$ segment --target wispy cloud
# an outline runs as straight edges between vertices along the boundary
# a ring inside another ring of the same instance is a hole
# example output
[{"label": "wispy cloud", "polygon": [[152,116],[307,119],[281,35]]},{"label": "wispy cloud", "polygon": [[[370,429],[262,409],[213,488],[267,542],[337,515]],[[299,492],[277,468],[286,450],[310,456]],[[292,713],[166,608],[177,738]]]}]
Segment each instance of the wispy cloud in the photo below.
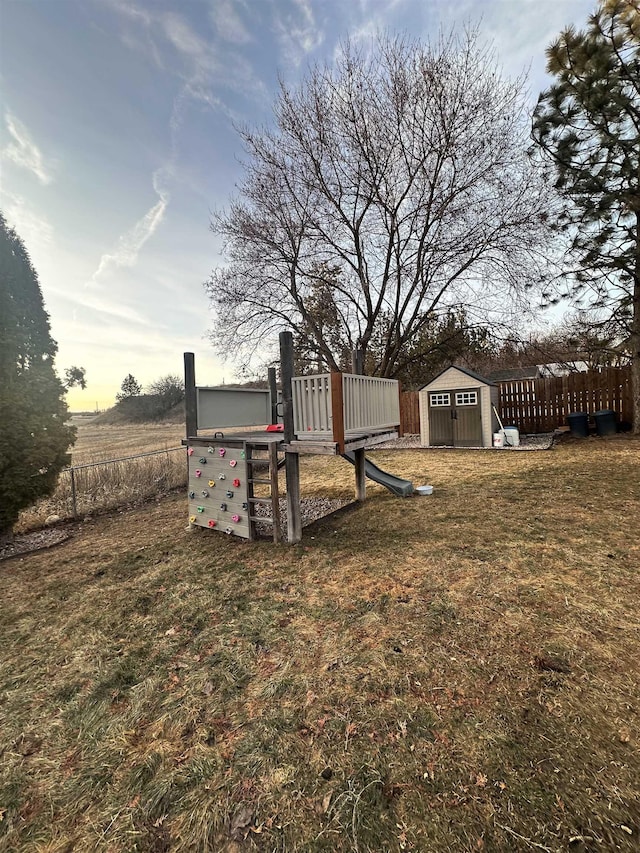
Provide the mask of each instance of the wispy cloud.
[{"label": "wispy cloud", "polygon": [[245,44],[252,41],[252,37],[237,10],[241,5],[246,11],[247,7],[245,3],[233,3],[232,0],[218,0],[214,4],[212,11],[212,18],[218,33],[223,40],[235,44]]},{"label": "wispy cloud", "polygon": [[170,12],[162,15],[162,23],[165,35],[179,52],[199,65],[208,65],[207,57],[208,53],[206,41],[198,35],[182,16],[175,12]]},{"label": "wispy cloud", "polygon": [[120,237],[114,249],[102,255],[97,268],[87,285],[98,284],[107,272],[119,267],[133,267],[137,262],[139,254],[145,244],[154,234],[163,220],[170,198],[169,193],[163,185],[164,174],[159,169],[153,176],[153,184],[158,200],[136,224]]},{"label": "wispy cloud", "polygon": [[299,67],[304,60],[324,42],[324,31],[316,19],[310,0],[291,0],[291,6],[289,11],[285,11],[276,0],[273,6],[273,16],[274,28],[285,61],[295,67]]},{"label": "wispy cloud", "polygon": [[50,166],[46,164],[42,153],[32,138],[24,124],[15,117],[11,112],[7,111],[5,115],[5,124],[11,139],[7,146],[2,151],[2,158],[11,161],[16,165],[29,171],[36,176],[41,183],[47,185],[53,180]]}]

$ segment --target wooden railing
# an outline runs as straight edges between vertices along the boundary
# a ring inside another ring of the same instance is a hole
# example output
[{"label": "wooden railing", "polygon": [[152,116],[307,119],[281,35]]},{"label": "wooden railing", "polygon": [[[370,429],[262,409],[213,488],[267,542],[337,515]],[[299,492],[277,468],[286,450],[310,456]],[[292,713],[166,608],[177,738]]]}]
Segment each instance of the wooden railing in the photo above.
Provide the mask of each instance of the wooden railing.
[{"label": "wooden railing", "polygon": [[342,374],[343,392],[344,426],[346,436],[355,432],[364,432],[382,429],[399,425],[400,421],[399,394],[398,382],[394,380],[353,374]]},{"label": "wooden railing", "polygon": [[346,436],[392,428],[400,424],[399,390],[397,381],[353,374],[323,374],[292,378],[292,389],[294,416],[294,431],[298,439],[334,440],[340,444]]},{"label": "wooden railing", "polygon": [[294,377],[292,381],[292,388],[294,419],[294,432],[298,438],[321,438],[333,435],[331,388],[331,373],[300,377]]}]

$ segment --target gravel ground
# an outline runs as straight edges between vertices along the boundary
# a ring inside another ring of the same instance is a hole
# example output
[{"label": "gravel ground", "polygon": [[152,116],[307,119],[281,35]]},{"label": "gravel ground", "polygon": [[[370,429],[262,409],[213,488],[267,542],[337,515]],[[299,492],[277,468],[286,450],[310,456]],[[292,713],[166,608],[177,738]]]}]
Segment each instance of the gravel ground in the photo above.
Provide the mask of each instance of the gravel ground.
[{"label": "gravel ground", "polygon": [[[460,451],[481,449],[486,450],[493,450],[496,448],[444,448],[440,447],[436,448],[422,448],[420,444],[420,435],[405,435],[404,437],[378,445],[373,449],[395,449],[399,450],[412,449],[434,450],[453,449]],[[520,435],[520,444],[518,447],[504,448],[500,450],[517,451],[523,451],[546,450],[552,446],[554,441],[554,433],[548,433],[545,434]]]},{"label": "gravel ground", "polygon": [[[301,506],[302,528],[317,520],[334,512],[352,502],[347,500],[319,498],[303,498],[300,502]],[[287,531],[287,499],[279,499],[282,535],[286,539]],[[265,505],[255,504],[254,511],[256,516],[270,517],[271,507],[270,503]],[[271,536],[272,528],[270,524],[263,524],[257,523],[258,531],[261,535]]]}]

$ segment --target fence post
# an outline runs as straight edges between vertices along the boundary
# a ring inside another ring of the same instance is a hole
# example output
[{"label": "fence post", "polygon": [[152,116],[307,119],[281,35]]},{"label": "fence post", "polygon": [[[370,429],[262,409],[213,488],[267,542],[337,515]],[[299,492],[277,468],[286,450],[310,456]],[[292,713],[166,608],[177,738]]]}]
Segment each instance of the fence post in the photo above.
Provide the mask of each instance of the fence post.
[{"label": "fence post", "polygon": [[77,518],[77,503],[76,494],[75,471],[75,467],[70,467],[71,487],[72,509],[73,519]]}]

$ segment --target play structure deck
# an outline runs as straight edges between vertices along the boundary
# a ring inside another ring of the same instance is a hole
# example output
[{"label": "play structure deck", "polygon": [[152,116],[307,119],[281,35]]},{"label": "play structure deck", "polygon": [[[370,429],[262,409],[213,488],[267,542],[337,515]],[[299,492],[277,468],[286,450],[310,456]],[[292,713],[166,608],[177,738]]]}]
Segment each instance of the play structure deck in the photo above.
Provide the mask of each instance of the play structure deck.
[{"label": "play structure deck", "polygon": [[[278,468],[285,466],[287,490],[287,538],[290,543],[298,542],[302,535],[300,505],[299,454],[340,455],[355,466],[355,500],[364,500],[366,493],[365,477],[371,478],[399,496],[407,497],[414,492],[412,484],[380,469],[364,457],[366,449],[398,437],[400,421],[398,381],[337,372],[300,377],[293,377],[293,340],[289,332],[280,335],[281,357],[281,399],[276,388],[275,369],[269,369],[269,389],[260,390],[196,386],[194,354],[185,352],[186,438],[182,441],[187,447],[189,466],[188,492],[190,524],[253,540],[258,538],[258,526],[271,525],[274,542],[282,540],[279,506]],[[269,513],[257,512],[261,505]]]}]

